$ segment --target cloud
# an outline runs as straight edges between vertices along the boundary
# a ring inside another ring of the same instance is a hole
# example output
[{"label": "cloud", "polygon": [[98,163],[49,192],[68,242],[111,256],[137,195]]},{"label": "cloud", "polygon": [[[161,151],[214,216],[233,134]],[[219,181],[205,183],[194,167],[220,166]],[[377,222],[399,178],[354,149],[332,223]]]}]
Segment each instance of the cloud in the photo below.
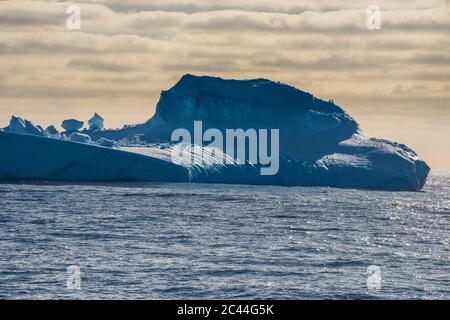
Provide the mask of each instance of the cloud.
[{"label": "cloud", "polygon": [[53,99],[71,99],[78,100],[88,98],[109,98],[138,97],[148,96],[157,92],[152,90],[137,88],[105,88],[97,88],[94,90],[89,90],[82,86],[76,86],[68,87],[55,84],[51,86],[45,85],[24,85],[23,87],[11,86],[2,86],[2,95],[1,99],[10,98],[31,99],[29,100],[40,99],[46,99],[50,97]]},{"label": "cloud", "polygon": [[[276,1],[256,0],[243,1],[231,0],[212,1],[194,0],[132,0],[126,1],[105,0],[101,1],[79,1],[81,7],[82,29],[78,31],[67,30],[65,26],[68,2],[56,1],[0,1],[0,70],[6,94],[19,98],[51,99],[55,95],[72,99],[103,97],[113,91],[125,95],[137,95],[157,99],[149,93],[166,88],[184,73],[190,72],[240,78],[266,77],[300,86],[318,95],[323,94],[331,98],[345,95],[350,91],[365,95],[366,99],[353,100],[365,104],[378,92],[390,92],[397,83],[402,82],[405,88],[413,87],[412,82],[442,91],[438,83],[448,83],[450,42],[450,19],[442,1],[376,1],[382,10],[382,28],[378,31],[369,31],[366,27],[366,8],[371,2],[363,0],[339,2],[283,0]],[[59,93],[52,89],[62,87],[66,88]],[[83,89],[90,92],[82,94]]]},{"label": "cloud", "polygon": [[218,72],[224,72],[225,69],[227,73],[228,72],[236,72],[240,71],[249,70],[249,68],[244,66],[240,65],[231,59],[202,59],[194,61],[176,62],[171,62],[163,64],[162,67],[163,70],[168,71],[186,73],[207,72],[205,73]]},{"label": "cloud", "polygon": [[414,64],[435,65],[439,65],[450,66],[450,55],[448,54],[419,54],[407,60],[407,63]]},{"label": "cloud", "polygon": [[[159,11],[117,12],[104,5],[90,4],[81,4],[82,31],[103,34],[133,34],[151,37],[158,37],[171,36],[179,32],[195,31],[212,32],[240,32],[244,31],[273,32],[314,32],[347,33],[362,32],[367,33],[365,8],[325,11],[303,11],[295,14],[247,11],[234,8],[232,9],[191,13]],[[18,1],[5,1],[0,4],[0,26],[6,31],[31,30],[35,27],[41,27],[50,30],[65,31],[65,21],[68,16],[65,11],[69,3],[57,3]],[[440,8],[415,9],[383,10],[383,28],[390,30],[437,30],[446,31],[450,26],[448,14]]]},{"label": "cloud", "polygon": [[69,68],[73,68],[81,70],[97,71],[116,72],[128,72],[133,70],[133,68],[127,65],[125,65],[98,60],[72,59],[65,65]]},{"label": "cloud", "polygon": [[287,69],[294,70],[292,69],[301,70],[324,70],[343,71],[353,69],[381,68],[382,65],[371,60],[365,61],[359,58],[334,55],[324,58],[314,59],[309,61],[284,58],[273,59],[269,58],[258,59],[254,61],[254,66],[260,66]]},{"label": "cloud", "polygon": [[[81,6],[81,30],[71,31],[66,28],[68,1],[21,1],[0,1],[0,126],[5,125],[14,112],[43,124],[58,123],[68,117],[89,118],[94,111],[102,114],[110,125],[116,126],[143,121],[151,116],[161,90],[169,88],[185,73],[207,74],[229,78],[267,78],[291,84],[325,99],[333,99],[357,118],[362,117],[371,128],[383,128],[388,115],[397,114],[406,128],[410,123],[422,123],[424,117],[447,124],[445,133],[450,137],[450,109],[448,104],[450,83],[450,0],[376,0],[382,11],[381,30],[369,31],[366,27],[366,8],[374,2],[370,0],[338,1],[318,0],[80,0],[75,2]],[[395,122],[391,132],[399,132]],[[436,157],[441,158],[440,150],[436,150]]]},{"label": "cloud", "polygon": [[2,41],[0,44],[0,54],[34,54],[38,53],[45,54],[84,54],[89,55],[113,53],[148,53],[163,49],[168,47],[168,42],[156,40],[130,34],[126,35],[106,35],[81,32],[63,32],[53,31],[41,32],[43,31],[29,32],[24,31],[22,32],[0,32],[0,38]]},{"label": "cloud", "polygon": [[[77,2],[88,3],[101,3],[118,12],[153,11],[183,12],[188,13],[220,11],[233,9],[236,10],[256,12],[266,12],[296,14],[308,11],[318,11],[322,12],[352,9],[366,9],[372,2],[365,0],[359,0],[347,1],[343,0],[330,2],[329,0],[280,0],[276,1],[270,0],[249,0],[245,1],[239,0],[154,0],[150,1],[146,0],[85,0]],[[399,0],[378,0],[377,4],[384,9],[392,10],[410,8],[430,8],[435,7],[439,4],[439,0],[433,1],[414,0],[406,2]]]}]

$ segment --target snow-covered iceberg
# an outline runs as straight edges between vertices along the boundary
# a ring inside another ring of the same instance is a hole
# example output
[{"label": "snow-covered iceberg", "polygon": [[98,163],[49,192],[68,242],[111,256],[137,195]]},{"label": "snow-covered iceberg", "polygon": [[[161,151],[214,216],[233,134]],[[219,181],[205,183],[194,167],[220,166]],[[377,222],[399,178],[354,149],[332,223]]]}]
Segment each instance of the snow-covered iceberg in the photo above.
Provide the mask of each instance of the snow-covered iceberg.
[{"label": "snow-covered iceberg", "polygon": [[91,139],[89,135],[82,133],[77,132],[73,132],[68,136],[69,140],[76,142],[87,143],[91,143]]},{"label": "snow-covered iceberg", "polygon": [[0,180],[50,180],[73,181],[94,181],[127,180],[172,181],[185,181],[187,176],[187,170],[181,167],[156,158],[129,152],[63,140],[27,135],[0,132]]},{"label": "snow-covered iceberg", "polygon": [[[118,179],[218,183],[261,184],[291,186],[322,186],[398,190],[420,190],[425,183],[430,169],[413,151],[404,145],[367,136],[352,117],[331,101],[324,101],[293,87],[265,79],[245,80],[225,80],[220,78],[185,75],[173,88],[162,92],[154,116],[144,124],[128,126],[118,130],[102,130],[88,133],[93,142],[115,141],[116,149],[67,141],[4,133],[0,133],[0,179],[100,180],[114,180]],[[262,176],[258,165],[233,163],[219,164],[213,159],[220,152],[212,153],[208,145],[197,145],[192,150],[194,158],[200,152],[211,156],[195,163],[175,161],[171,155],[173,150],[180,146],[171,142],[171,134],[175,129],[185,128],[192,132],[194,121],[202,120],[204,129],[213,128],[224,130],[228,128],[255,129],[279,129],[280,164],[277,175]],[[139,141],[138,146],[131,143],[137,136]]]},{"label": "snow-covered iceberg", "polygon": [[33,124],[31,121],[14,116],[12,116],[8,126],[4,129],[4,131],[14,133],[30,135],[43,136],[47,135],[46,134],[44,130],[41,126]]},{"label": "snow-covered iceberg", "polygon": [[61,127],[65,129],[67,133],[68,132],[74,132],[80,130],[83,126],[84,123],[85,122],[74,119],[67,119],[62,122]]},{"label": "snow-covered iceberg", "polygon": [[89,131],[95,131],[103,129],[104,125],[104,120],[101,116],[96,113],[94,115],[88,122],[89,127]]},{"label": "snow-covered iceberg", "polygon": [[59,132],[55,127],[56,126],[51,125],[49,126],[45,129],[45,134],[48,136],[56,136],[60,133]]}]

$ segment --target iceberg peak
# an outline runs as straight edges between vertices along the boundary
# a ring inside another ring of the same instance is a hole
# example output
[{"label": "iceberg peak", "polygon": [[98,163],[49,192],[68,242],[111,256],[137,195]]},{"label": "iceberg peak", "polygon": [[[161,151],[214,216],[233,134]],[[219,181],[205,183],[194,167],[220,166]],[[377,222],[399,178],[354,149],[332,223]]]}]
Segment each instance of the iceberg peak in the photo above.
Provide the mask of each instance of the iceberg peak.
[{"label": "iceberg peak", "polygon": [[43,136],[46,134],[45,133],[42,127],[38,125],[34,125],[31,121],[15,116],[12,116],[9,123],[8,127],[5,128],[5,131],[13,133],[16,133],[30,135]]},{"label": "iceberg peak", "polygon": [[214,123],[214,125],[228,125],[249,126],[267,125],[284,126],[288,124],[296,124],[297,119],[304,116],[310,111],[319,112],[323,115],[328,115],[341,118],[342,122],[356,130],[358,126],[353,119],[334,103],[316,98],[312,95],[289,85],[261,78],[248,80],[227,80],[217,77],[186,75],[182,77],[172,88],[166,91],[162,91],[161,96],[156,108],[154,119],[157,123],[163,121],[167,123],[191,122],[196,119]]}]

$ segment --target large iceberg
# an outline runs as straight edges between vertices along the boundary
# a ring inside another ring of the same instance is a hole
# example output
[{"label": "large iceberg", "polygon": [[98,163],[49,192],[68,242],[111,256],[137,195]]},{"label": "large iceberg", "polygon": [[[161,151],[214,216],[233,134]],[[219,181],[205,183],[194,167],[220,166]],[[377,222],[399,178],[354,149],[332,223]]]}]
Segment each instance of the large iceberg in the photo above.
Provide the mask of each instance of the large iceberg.
[{"label": "large iceberg", "polygon": [[[401,144],[365,135],[356,121],[341,108],[330,101],[325,101],[288,85],[264,79],[246,80],[226,80],[214,77],[185,75],[173,88],[162,92],[154,116],[145,123],[116,130],[102,130],[89,133],[92,141],[118,141],[114,149],[74,142],[5,133],[0,132],[0,179],[98,180],[141,180],[295,186],[324,186],[392,190],[420,190],[425,183],[430,169],[411,149]],[[197,145],[190,149],[194,157],[200,153],[210,155],[198,162],[174,160],[171,154],[180,146],[171,141],[171,134],[176,129],[185,128],[194,134],[194,121],[202,121],[204,130],[211,128],[222,130],[229,128],[254,129],[279,129],[279,172],[274,175],[260,175],[260,165],[233,162],[219,163],[213,158],[222,156],[217,150],[213,153],[207,144]],[[133,145],[131,137],[139,137],[139,144]]]}]

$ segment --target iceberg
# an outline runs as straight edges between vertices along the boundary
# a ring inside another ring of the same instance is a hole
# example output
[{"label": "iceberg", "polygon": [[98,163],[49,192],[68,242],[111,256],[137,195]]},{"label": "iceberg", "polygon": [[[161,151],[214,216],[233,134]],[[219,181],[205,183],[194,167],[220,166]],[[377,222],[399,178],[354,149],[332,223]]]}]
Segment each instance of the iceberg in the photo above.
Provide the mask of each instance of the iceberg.
[{"label": "iceberg", "polygon": [[74,119],[67,119],[62,122],[61,127],[69,133],[69,132],[73,132],[78,131],[83,127],[84,122]]},{"label": "iceberg", "polygon": [[[291,86],[265,79],[243,80],[227,80],[215,77],[188,75],[183,76],[171,89],[162,92],[153,117],[144,123],[113,130],[105,130],[89,132],[90,137],[96,145],[77,142],[14,134],[0,131],[0,180],[35,179],[80,181],[129,180],[295,186],[325,186],[332,187],[416,191],[425,185],[430,168],[414,151],[402,144],[368,136],[354,119],[332,101],[325,101]],[[200,161],[192,162],[174,158],[173,154],[185,146],[171,141],[171,134],[176,129],[183,128],[194,133],[194,121],[202,121],[204,129],[215,129],[224,130],[228,128],[253,129],[279,129],[279,171],[274,175],[260,175],[260,165],[247,162],[228,161],[221,163],[215,160],[229,156],[207,144],[196,144],[187,149],[195,159],[199,154],[205,155]]]},{"label": "iceberg", "polygon": [[5,181],[26,180],[83,181],[105,181],[136,180],[180,182],[188,175],[184,168],[156,158],[129,152],[63,140],[4,132],[0,132],[0,179]]},{"label": "iceberg", "polygon": [[112,148],[115,144],[115,142],[111,140],[105,138],[101,138],[97,140],[96,143],[101,146]]},{"label": "iceberg", "polygon": [[45,136],[45,132],[42,127],[38,125],[34,125],[31,121],[14,116],[12,116],[8,126],[4,129],[4,131],[14,133],[24,134],[28,135]]},{"label": "iceberg", "polygon": [[88,121],[89,129],[89,131],[95,131],[103,129],[104,125],[104,119],[96,113],[95,113],[93,117]]},{"label": "iceberg", "polygon": [[59,134],[59,131],[52,125],[48,126],[45,130],[45,132],[47,136],[55,136]]},{"label": "iceberg", "polygon": [[71,141],[85,143],[91,143],[91,139],[89,135],[83,133],[73,132],[69,135],[69,138]]}]

